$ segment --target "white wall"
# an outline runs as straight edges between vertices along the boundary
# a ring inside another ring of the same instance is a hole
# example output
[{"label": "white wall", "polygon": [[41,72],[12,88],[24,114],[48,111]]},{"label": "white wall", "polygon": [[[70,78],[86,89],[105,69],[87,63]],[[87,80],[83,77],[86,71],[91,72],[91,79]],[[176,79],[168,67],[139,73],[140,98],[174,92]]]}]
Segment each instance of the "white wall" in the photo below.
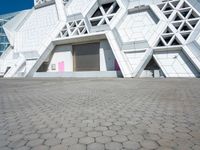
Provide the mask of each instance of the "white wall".
[{"label": "white wall", "polygon": [[189,60],[181,50],[177,51],[157,52],[154,54],[154,57],[159,65],[166,76],[167,77],[194,77],[199,76],[199,74],[195,68],[191,63]]},{"label": "white wall", "polygon": [[104,40],[100,42],[100,71],[111,71],[115,70],[115,58],[110,46],[107,40]]},{"label": "white wall", "polygon": [[21,27],[17,33],[15,39],[15,50],[18,52],[37,51],[40,53],[39,50],[43,45],[46,41],[47,39],[52,33],[56,28],[57,24],[59,23],[58,18],[56,7],[55,5],[50,5],[52,6],[49,6],[34,10]]},{"label": "white wall", "polygon": [[[55,50],[53,51],[53,55],[49,58],[51,59],[50,62],[48,69],[48,72],[59,72],[59,68],[58,64],[63,61],[64,63],[64,70],[65,72],[69,72],[73,71],[73,67],[72,52],[72,46],[64,45],[60,46],[56,46]],[[55,71],[53,68],[52,70],[52,65],[55,65]]]},{"label": "white wall", "polygon": [[[64,71],[67,72],[72,72],[73,70],[73,60],[72,49],[72,45],[62,45],[60,46],[56,46],[56,47],[52,53],[52,54],[49,59],[50,59],[50,62],[47,73],[48,72],[59,72],[59,68],[58,66],[59,62],[64,62]],[[100,41],[100,51],[99,49],[100,55],[100,71],[111,71],[115,70],[115,58],[109,44],[107,40],[102,40],[104,41]],[[55,70],[51,68],[53,64],[55,66]]]}]

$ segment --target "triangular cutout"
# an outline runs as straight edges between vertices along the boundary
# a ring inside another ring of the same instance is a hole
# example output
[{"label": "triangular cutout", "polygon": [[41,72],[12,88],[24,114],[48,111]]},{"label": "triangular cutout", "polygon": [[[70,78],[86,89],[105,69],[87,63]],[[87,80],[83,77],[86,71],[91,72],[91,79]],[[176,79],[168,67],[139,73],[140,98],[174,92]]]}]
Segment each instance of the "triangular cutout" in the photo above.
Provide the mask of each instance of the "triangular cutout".
[{"label": "triangular cutout", "polygon": [[181,7],[182,8],[189,8],[189,5],[185,2],[184,2]]},{"label": "triangular cutout", "polygon": [[70,28],[71,34],[75,29],[74,28]]},{"label": "triangular cutout", "polygon": [[173,10],[172,6],[168,3],[167,4],[164,9],[163,11],[168,11]]},{"label": "triangular cutout", "polygon": [[164,32],[165,33],[172,33],[172,31],[168,26]]},{"label": "triangular cutout", "polygon": [[92,26],[97,26],[99,24],[100,20],[92,20],[90,21]]},{"label": "triangular cutout", "polygon": [[[154,59],[153,55],[152,58],[151,58],[146,66],[143,71],[141,75],[143,77],[151,77],[156,78],[165,77],[165,76],[162,70],[158,64],[156,60],[157,59]],[[147,72],[149,73],[146,73]]]},{"label": "triangular cutout", "polygon": [[192,19],[200,17],[199,16],[196,12],[192,11],[193,12],[189,15],[188,19]]},{"label": "triangular cutout", "polygon": [[177,23],[172,23],[174,27],[175,27],[178,31],[180,27],[182,23],[182,22],[175,22]]},{"label": "triangular cutout", "polygon": [[171,15],[173,11],[169,11],[171,12],[164,12],[164,15],[167,17],[165,18],[169,18]]},{"label": "triangular cutout", "polygon": [[171,2],[170,2],[174,7],[175,8],[176,8],[179,2],[180,1],[173,1]]},{"label": "triangular cutout", "polygon": [[161,11],[165,5],[166,4],[158,4],[160,5],[156,5],[158,6]]},{"label": "triangular cutout", "polygon": [[79,31],[82,32],[84,29],[84,27],[79,27]]},{"label": "triangular cutout", "polygon": [[174,35],[168,35],[166,36],[162,36],[163,39],[168,45],[171,40],[173,36]]},{"label": "triangular cutout", "polygon": [[181,34],[184,39],[187,40],[190,35],[190,33],[185,33]]},{"label": "triangular cutout", "polygon": [[102,15],[100,8],[98,7],[97,9],[92,16],[92,18],[95,17],[103,16]]},{"label": "triangular cutout", "polygon": [[113,2],[109,3],[107,3],[102,5],[103,8],[106,13],[110,8],[112,6]]},{"label": "triangular cutout", "polygon": [[178,15],[180,14],[177,13],[174,19],[174,21],[179,21],[183,19]]},{"label": "triangular cutout", "polygon": [[181,45],[179,41],[178,42],[177,38],[174,38],[174,39],[171,45],[174,46]]},{"label": "triangular cutout", "polygon": [[79,35],[79,34],[77,29],[73,31],[73,35]]},{"label": "triangular cutout", "polygon": [[157,45],[157,47],[161,47],[165,46],[165,45],[161,39],[159,39],[159,41]]},{"label": "triangular cutout", "polygon": [[187,23],[183,23],[185,24],[181,27],[180,31],[187,31],[191,30],[189,26],[188,27]]},{"label": "triangular cutout", "polygon": [[185,9],[180,11],[181,15],[185,18],[188,14],[190,11],[190,9]]},{"label": "triangular cutout", "polygon": [[75,22],[77,23],[75,24],[79,25],[81,21],[82,20],[79,20]]},{"label": "triangular cutout", "polygon": [[120,8],[118,4],[116,2],[116,5],[112,11],[111,13],[114,14],[112,13],[117,13],[117,12],[119,9]]},{"label": "triangular cutout", "polygon": [[149,62],[144,69],[145,70],[158,70],[161,68],[159,66],[153,57],[152,57]]},{"label": "triangular cutout", "polygon": [[199,20],[189,20],[188,23],[194,28],[195,28]]}]

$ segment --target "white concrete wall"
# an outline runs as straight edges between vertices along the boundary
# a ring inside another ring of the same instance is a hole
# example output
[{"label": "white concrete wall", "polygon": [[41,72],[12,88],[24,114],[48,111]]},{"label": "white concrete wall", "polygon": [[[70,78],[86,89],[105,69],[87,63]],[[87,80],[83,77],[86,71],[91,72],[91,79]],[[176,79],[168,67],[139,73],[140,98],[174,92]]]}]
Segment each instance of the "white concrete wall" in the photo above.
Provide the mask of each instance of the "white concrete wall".
[{"label": "white concrete wall", "polygon": [[131,65],[132,68],[131,68],[133,72],[137,69],[138,66],[144,58],[145,56],[145,51],[140,51],[142,52],[131,52],[125,53],[126,56]]},{"label": "white concrete wall", "polygon": [[161,52],[156,52],[154,55],[154,57],[159,65],[166,76],[167,77],[195,77],[199,76],[199,74],[198,72],[195,68],[191,63],[189,60],[181,50],[177,51],[173,51]]},{"label": "white concrete wall", "polygon": [[[54,49],[53,54],[54,55],[50,56],[50,60],[51,58],[49,65],[47,73],[48,72],[59,72],[59,68],[58,64],[63,61],[64,63],[64,70],[65,72],[69,72],[73,71],[73,61],[72,57],[73,59],[72,52],[72,46],[70,45],[71,46],[65,45],[61,46],[56,46],[55,51]],[[55,71],[53,68],[52,70],[52,65],[55,65]]]},{"label": "white concrete wall", "polygon": [[46,7],[34,10],[24,23],[19,30],[16,35],[15,42],[15,50],[18,52],[37,51],[40,53],[39,50],[42,45],[46,42],[46,40],[52,33],[55,29],[58,23],[58,17],[56,7],[55,5],[51,5]]},{"label": "white concrete wall", "polygon": [[107,40],[104,40],[100,42],[100,71],[111,71],[115,70],[115,58],[110,46]]},{"label": "white concrete wall", "polygon": [[[72,45],[62,45],[60,46],[56,46],[56,47],[53,52],[51,56],[49,57],[50,61],[48,69],[47,73],[48,72],[59,72],[58,66],[59,62],[64,62],[64,67],[65,67],[64,71],[67,72],[72,72],[73,70],[73,58],[72,49]],[[104,41],[100,41],[100,51],[99,49],[100,57],[100,71],[114,71],[115,69],[115,58],[109,44],[107,40],[102,40]],[[56,66],[55,67],[55,71],[54,68],[52,71],[52,65]]]}]

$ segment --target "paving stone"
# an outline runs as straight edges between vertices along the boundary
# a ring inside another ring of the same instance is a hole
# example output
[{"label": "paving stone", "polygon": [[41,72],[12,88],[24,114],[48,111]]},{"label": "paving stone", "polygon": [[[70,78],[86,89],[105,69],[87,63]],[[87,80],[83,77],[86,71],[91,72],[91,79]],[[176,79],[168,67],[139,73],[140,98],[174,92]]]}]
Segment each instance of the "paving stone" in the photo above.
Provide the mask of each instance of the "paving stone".
[{"label": "paving stone", "polygon": [[113,141],[118,142],[124,142],[128,140],[126,136],[122,135],[115,135],[117,136],[113,136],[112,139]]},{"label": "paving stone", "polygon": [[188,139],[192,138],[192,136],[186,133],[183,133],[179,132],[174,134],[177,138],[181,138]]},{"label": "paving stone", "polygon": [[99,126],[94,129],[97,131],[105,131],[109,129],[107,127]]},{"label": "paving stone", "polygon": [[149,149],[154,149],[158,148],[158,144],[156,142],[149,140],[145,140],[140,143],[142,146],[143,147]]},{"label": "paving stone", "polygon": [[165,147],[161,147],[163,146],[160,147],[156,150],[175,150],[173,148]]},{"label": "paving stone", "polygon": [[123,129],[125,130],[119,130],[117,131],[119,135],[131,135],[132,134],[131,130],[125,129],[127,130]]},{"label": "paving stone", "polygon": [[10,136],[8,139],[11,141],[17,141],[21,139],[23,139],[24,135],[22,134],[15,134],[17,135]]},{"label": "paving stone", "polygon": [[190,131],[190,130],[184,127],[178,127],[174,128],[176,131],[185,133],[189,133]]},{"label": "paving stone", "polygon": [[57,145],[50,148],[52,149],[49,150],[67,150],[68,148],[68,146],[63,144],[59,144],[61,145]]},{"label": "paving stone", "polygon": [[40,129],[36,132],[41,134],[48,133],[52,130],[49,128],[44,128]]},{"label": "paving stone", "polygon": [[11,148],[7,147],[1,147],[1,150],[13,150]]},{"label": "paving stone", "polygon": [[52,138],[50,139],[49,139],[45,141],[45,145],[50,146],[52,146],[57,145],[61,143],[61,140],[60,139]]},{"label": "paving stone", "polygon": [[104,126],[108,127],[112,125],[112,122],[101,122],[101,126]]},{"label": "paving stone", "polygon": [[[59,79],[13,79],[11,80],[0,80],[0,141],[0,150],[16,150],[21,148],[21,150],[32,149],[38,150],[53,149],[62,149],[63,146],[80,149],[86,149],[91,143],[92,145],[103,144],[105,148],[125,150],[132,149],[131,145],[139,143],[141,150],[149,149],[164,150],[172,149],[175,150],[199,150],[200,130],[199,108],[200,106],[199,100],[200,94],[200,81],[195,79],[167,79],[163,80],[151,79]],[[80,141],[86,144],[80,145]],[[80,91],[79,95],[76,91]]]},{"label": "paving stone", "polygon": [[110,142],[112,143],[107,143],[105,146],[106,149],[111,150],[121,150],[122,148],[122,144],[115,142]]},{"label": "paving stone", "polygon": [[157,141],[161,146],[166,147],[176,147],[177,145],[174,141],[167,139],[161,139]]},{"label": "paving stone", "polygon": [[189,134],[193,136],[194,138],[199,139],[200,139],[200,131],[196,131],[198,132],[190,132]]},{"label": "paving stone", "polygon": [[9,143],[8,147],[14,148],[15,149],[23,146],[28,142],[24,140],[17,140],[19,141],[14,141],[10,143]]},{"label": "paving stone", "polygon": [[105,136],[101,136],[96,138],[96,142],[99,143],[105,144],[111,142],[111,137]]},{"label": "paving stone", "polygon": [[75,132],[71,135],[74,137],[79,138],[86,136],[86,133],[84,132]]},{"label": "paving stone", "polygon": [[132,134],[134,135],[129,135],[127,136],[130,141],[134,141],[137,142],[145,140],[143,139],[145,138],[141,135],[136,135]]},{"label": "paving stone", "polygon": [[39,138],[39,134],[29,134],[25,136],[24,139],[29,140],[33,140]]},{"label": "paving stone", "polygon": [[123,142],[123,147],[127,150],[136,150],[140,148],[140,146],[138,142],[126,141],[128,142]]},{"label": "paving stone", "polygon": [[49,147],[44,145],[39,145],[37,146],[32,148],[31,150],[49,150]]},{"label": "paving stone", "polygon": [[116,131],[118,130],[121,130],[122,128],[122,127],[117,125],[113,125],[108,127],[110,128],[108,129]]},{"label": "paving stone", "polygon": [[69,148],[69,150],[86,150],[86,146],[82,144],[74,144],[76,145],[71,145]]},{"label": "paving stone", "polygon": [[91,143],[93,144],[89,144],[87,147],[87,150],[105,150],[104,144],[96,143]]},{"label": "paving stone", "polygon": [[105,131],[104,130],[103,135],[113,137],[111,136],[115,136],[117,134],[116,131],[108,130],[109,131]]},{"label": "paving stone", "polygon": [[83,137],[79,139],[79,143],[83,144],[87,144],[94,143],[94,138],[90,137]]},{"label": "paving stone", "polygon": [[63,139],[62,144],[69,145],[73,145],[78,143],[78,138],[70,137],[68,138]]},{"label": "paving stone", "polygon": [[71,136],[71,133],[69,132],[65,132],[61,133],[58,133],[56,137],[60,139],[63,139]]},{"label": "paving stone", "polygon": [[0,140],[0,147],[4,147],[4,146],[8,145],[9,141],[5,140]]},{"label": "paving stone", "polygon": [[46,134],[42,134],[41,137],[42,139],[46,139],[55,138],[56,137],[56,133],[44,133]]},{"label": "paving stone", "polygon": [[94,128],[92,127],[84,127],[80,129],[82,130],[80,131],[86,132],[93,131]]},{"label": "paving stone", "polygon": [[191,148],[194,150],[200,150],[200,145],[195,145]]},{"label": "paving stone", "polygon": [[22,146],[24,147],[15,148],[15,150],[30,150],[31,148],[26,146]]},{"label": "paving stone", "polygon": [[92,132],[88,132],[88,136],[93,137],[97,137],[102,136],[102,133],[100,132],[94,131],[90,131]]},{"label": "paving stone", "polygon": [[146,134],[145,133],[144,138],[148,140],[148,139],[151,140],[155,140],[156,141],[160,139],[159,135],[150,133],[151,134]]},{"label": "paving stone", "polygon": [[28,146],[33,147],[43,144],[44,140],[42,139],[34,139],[36,140],[32,140],[27,143]]}]

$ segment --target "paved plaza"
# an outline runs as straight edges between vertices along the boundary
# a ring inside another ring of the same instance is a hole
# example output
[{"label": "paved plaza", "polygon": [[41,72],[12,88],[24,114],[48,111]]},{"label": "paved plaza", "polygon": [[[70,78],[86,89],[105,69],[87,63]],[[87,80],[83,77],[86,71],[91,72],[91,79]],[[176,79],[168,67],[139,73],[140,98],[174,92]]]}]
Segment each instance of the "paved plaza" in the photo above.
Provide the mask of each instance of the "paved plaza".
[{"label": "paved plaza", "polygon": [[162,150],[200,150],[200,79],[100,79],[75,79],[16,79],[8,80],[4,79],[0,80],[0,150],[74,150],[138,150],[145,150],[149,149]]}]

